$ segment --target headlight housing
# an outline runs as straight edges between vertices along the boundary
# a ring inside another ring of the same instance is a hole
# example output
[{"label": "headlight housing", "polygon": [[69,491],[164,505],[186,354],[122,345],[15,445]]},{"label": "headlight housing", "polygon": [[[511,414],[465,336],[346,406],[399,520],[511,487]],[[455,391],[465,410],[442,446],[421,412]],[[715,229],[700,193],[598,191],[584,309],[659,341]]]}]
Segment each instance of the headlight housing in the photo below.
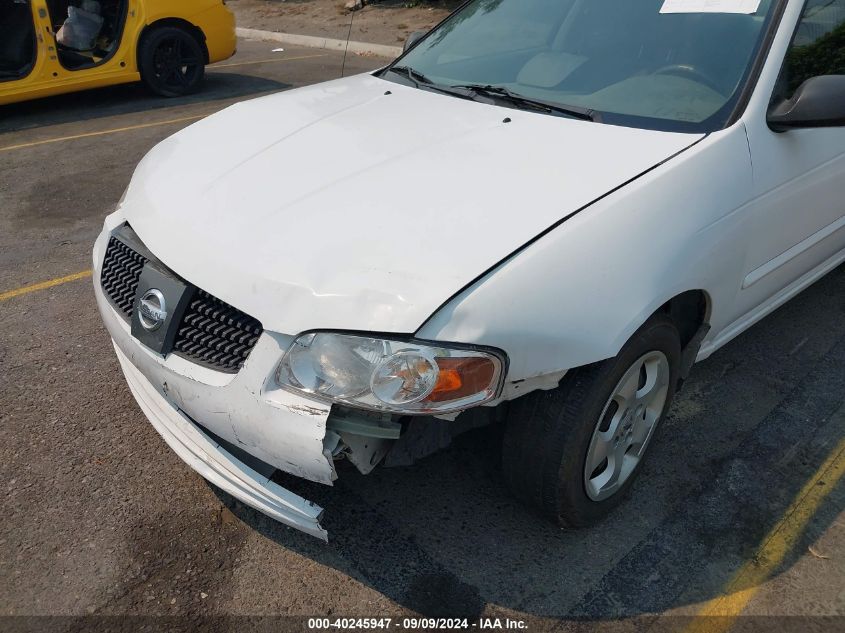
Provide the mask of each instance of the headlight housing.
[{"label": "headlight housing", "polygon": [[372,410],[408,414],[433,414],[455,412],[493,400],[499,393],[504,374],[505,360],[501,352],[410,340],[397,340],[349,334],[320,332],[300,335],[288,349],[276,371],[276,380],[282,388],[324,400]]}]

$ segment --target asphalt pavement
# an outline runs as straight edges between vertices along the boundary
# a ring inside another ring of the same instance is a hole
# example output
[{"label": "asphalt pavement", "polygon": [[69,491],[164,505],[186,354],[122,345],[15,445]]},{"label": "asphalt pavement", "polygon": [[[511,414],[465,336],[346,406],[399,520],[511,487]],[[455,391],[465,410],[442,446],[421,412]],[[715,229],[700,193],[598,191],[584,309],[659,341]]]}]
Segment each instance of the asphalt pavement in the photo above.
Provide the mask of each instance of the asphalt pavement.
[{"label": "asphalt pavement", "polygon": [[[0,470],[3,486],[0,531],[0,616],[0,628],[81,630],[102,616],[380,616],[511,617],[535,628],[620,626],[627,631],[696,626],[687,616],[703,613],[725,616],[708,621],[719,630],[753,624],[764,629],[845,627],[845,468],[845,266],[838,269],[695,368],[655,441],[643,472],[624,506],[592,530],[562,531],[529,512],[505,492],[498,462],[497,434],[484,428],[463,436],[450,448],[409,468],[381,469],[365,477],[346,469],[334,488],[305,485],[301,491],[325,508],[329,545],[274,523],[206,483],[171,452],[142,415],[129,392],[97,312],[89,277],[91,245],[141,157],[154,145],[187,124],[237,101],[339,77],[341,53],[241,40],[237,57],[209,69],[206,90],[190,98],[167,100],[151,96],[137,84],[0,107]],[[349,56],[346,74],[379,67],[383,58]],[[12,618],[8,616],[92,616],[88,620]]]}]

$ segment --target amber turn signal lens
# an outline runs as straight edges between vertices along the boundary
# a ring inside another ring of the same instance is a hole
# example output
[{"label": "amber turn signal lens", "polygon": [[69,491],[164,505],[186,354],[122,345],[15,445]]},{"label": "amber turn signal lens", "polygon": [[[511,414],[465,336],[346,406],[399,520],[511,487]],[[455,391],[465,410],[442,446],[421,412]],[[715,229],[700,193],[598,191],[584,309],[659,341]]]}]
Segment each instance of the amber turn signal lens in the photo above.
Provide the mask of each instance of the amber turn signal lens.
[{"label": "amber turn signal lens", "polygon": [[442,402],[460,399],[490,389],[496,371],[495,364],[488,358],[472,358],[459,357],[451,358],[437,357],[436,361],[439,368],[439,376],[434,388],[424,401],[433,402]]}]

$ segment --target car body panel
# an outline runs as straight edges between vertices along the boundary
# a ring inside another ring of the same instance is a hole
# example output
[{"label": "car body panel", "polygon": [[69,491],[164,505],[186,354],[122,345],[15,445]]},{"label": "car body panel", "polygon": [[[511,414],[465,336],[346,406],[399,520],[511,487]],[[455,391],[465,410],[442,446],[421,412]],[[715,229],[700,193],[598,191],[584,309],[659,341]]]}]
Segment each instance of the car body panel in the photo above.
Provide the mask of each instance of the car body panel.
[{"label": "car body panel", "polygon": [[743,267],[741,289],[732,307],[734,319],[740,319],[801,278],[821,262],[833,261],[845,247],[845,127],[795,129],[785,133],[774,132],[768,127],[765,115],[781,69],[779,60],[783,59],[802,11],[803,2],[788,4],[784,17],[784,26],[773,43],[770,59],[761,76],[743,119],[747,129],[754,170],[752,199],[743,211],[755,232],[755,239],[749,242]]},{"label": "car body panel", "polygon": [[[416,333],[422,338],[501,346],[509,355],[509,380],[517,380],[592,363],[614,356],[634,331],[667,300],[688,290],[706,289],[714,306],[728,305],[737,291],[735,269],[742,264],[749,229],[741,216],[732,212],[747,202],[751,183],[751,165],[744,131],[741,125],[713,134],[666,163],[591,206],[507,261],[455,298]],[[500,306],[504,295],[520,316]],[[718,328],[719,311],[711,315]],[[534,282],[542,275],[544,284]]]},{"label": "car body panel", "polygon": [[37,52],[35,67],[27,76],[20,79],[0,82],[0,105],[37,98],[131,82],[140,81],[137,54],[139,41],[145,29],[162,20],[178,20],[198,28],[204,35],[211,63],[232,57],[236,49],[235,21],[233,13],[219,0],[186,0],[178,2],[163,0],[130,0],[124,27],[118,48],[109,59],[95,67],[74,70],[63,67],[56,54],[56,42],[45,0],[33,0],[31,5],[36,32]]},{"label": "car body panel", "polygon": [[[341,329],[409,333],[415,331],[445,300],[490,267],[564,217],[695,143],[701,135],[673,134],[610,126],[480,104],[398,85],[364,75],[239,104],[186,129],[159,145],[141,161],[122,208],[134,230],[157,257],[198,287],[210,287],[222,299],[260,320],[267,329],[292,335],[308,329]],[[483,174],[483,188],[469,180],[470,172]]]}]

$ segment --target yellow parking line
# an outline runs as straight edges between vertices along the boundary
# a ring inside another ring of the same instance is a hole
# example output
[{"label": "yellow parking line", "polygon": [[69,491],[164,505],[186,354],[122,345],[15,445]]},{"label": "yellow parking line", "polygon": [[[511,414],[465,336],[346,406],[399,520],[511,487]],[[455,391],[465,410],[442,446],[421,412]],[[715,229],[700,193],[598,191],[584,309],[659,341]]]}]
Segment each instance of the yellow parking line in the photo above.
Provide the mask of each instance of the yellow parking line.
[{"label": "yellow parking line", "polygon": [[217,64],[207,67],[211,70],[219,68],[235,67],[240,66],[259,64],[265,63],[284,62],[324,57],[329,56],[326,54],[315,54],[313,55],[309,55],[285,58],[281,58],[279,57],[266,59],[241,62]]},{"label": "yellow parking line", "polygon": [[93,274],[93,270],[86,270],[66,276],[26,286],[6,292],[0,293],[0,302],[16,297],[38,291],[46,289],[77,280],[89,277]]},{"label": "yellow parking line", "polygon": [[198,120],[207,117],[210,113],[202,114],[161,121],[99,131],[67,136],[48,139],[15,145],[0,147],[0,152],[5,152],[48,144],[85,138],[114,134],[148,128],[168,125]]},{"label": "yellow parking line", "polygon": [[843,438],[815,474],[805,485],[780,520],[768,534],[754,557],[741,567],[725,588],[724,594],[705,603],[696,614],[696,619],[685,629],[685,633],[724,633],[730,630],[736,620],[758,592],[762,584],[778,569],[797,542],[825,498],[845,474],[845,438]]}]

